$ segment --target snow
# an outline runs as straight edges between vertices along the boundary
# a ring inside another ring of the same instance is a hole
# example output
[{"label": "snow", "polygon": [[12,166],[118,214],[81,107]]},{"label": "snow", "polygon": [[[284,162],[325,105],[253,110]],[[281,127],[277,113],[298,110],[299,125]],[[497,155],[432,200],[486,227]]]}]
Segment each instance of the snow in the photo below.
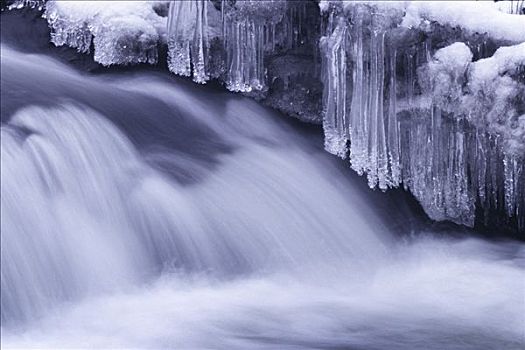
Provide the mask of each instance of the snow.
[{"label": "snow", "polygon": [[444,25],[461,28],[472,33],[485,33],[493,39],[507,41],[514,43],[518,43],[525,42],[525,16],[504,13],[499,11],[495,3],[488,1],[413,1],[407,3],[406,12],[402,25],[409,28],[417,27],[425,20],[437,22]]},{"label": "snow", "polygon": [[424,89],[432,95],[433,102],[441,108],[448,111],[453,111],[457,109],[462,97],[463,86],[466,80],[465,75],[472,61],[473,57],[472,52],[468,46],[460,41],[436,51],[432,60],[425,66],[419,69],[419,80]]},{"label": "snow", "polygon": [[473,64],[473,70],[471,76],[472,84],[478,84],[489,81],[497,76],[505,74],[511,74],[518,73],[518,70],[525,65],[525,42],[517,45],[499,48],[492,57],[480,60]]},{"label": "snow", "polygon": [[346,11],[350,10],[353,6],[357,5],[361,5],[372,6],[377,8],[393,10],[404,10],[407,5],[407,1],[397,1],[393,0],[379,1],[371,1],[349,0],[321,0],[319,3],[319,7],[322,12],[327,12],[331,6],[341,6]]},{"label": "snow", "polygon": [[439,50],[435,52],[434,59],[440,62],[449,65],[453,65],[452,69],[457,69],[458,65],[463,72],[466,67],[463,67],[469,64],[472,60],[473,55],[468,46],[460,42],[458,42]]},{"label": "snow", "polygon": [[419,81],[426,93],[431,94],[434,105],[458,118],[466,118],[473,124],[494,134],[502,136],[505,144],[505,149],[507,153],[521,156],[525,154],[525,137],[523,119],[519,110],[525,99],[525,43],[512,46],[499,48],[494,55],[488,58],[472,62],[473,54],[467,45],[458,42],[437,51],[430,62],[418,70]]},{"label": "snow", "polygon": [[523,107],[520,114],[517,106],[525,104],[525,43],[513,46],[499,48],[492,57],[474,62],[469,73],[469,93],[466,98],[467,109],[481,114],[483,123],[493,132],[504,136],[507,143],[507,152],[523,157],[525,153],[525,119],[523,115]]},{"label": "snow", "polygon": [[321,0],[319,4],[321,12],[328,12],[331,6],[337,7],[342,6],[346,13],[358,5],[362,5],[377,8],[393,17],[397,17],[399,12],[403,12],[402,26],[408,28],[424,28],[426,22],[431,21],[453,27],[459,27],[468,32],[473,33],[487,34],[490,38],[516,43],[525,42],[525,17],[509,13],[509,6],[507,1],[495,3],[491,1],[385,1]]}]

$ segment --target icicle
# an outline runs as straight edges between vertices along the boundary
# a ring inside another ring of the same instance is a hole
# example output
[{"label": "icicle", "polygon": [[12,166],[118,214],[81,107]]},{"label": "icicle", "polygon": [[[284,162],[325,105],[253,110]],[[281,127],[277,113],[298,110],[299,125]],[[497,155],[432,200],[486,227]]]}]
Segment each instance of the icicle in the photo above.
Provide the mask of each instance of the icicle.
[{"label": "icicle", "polygon": [[390,47],[389,66],[389,72],[390,76],[389,85],[388,116],[388,151],[390,166],[390,186],[398,187],[401,181],[399,131],[399,124],[397,118],[397,99],[396,76],[396,69],[397,53],[394,47]]},{"label": "icicle", "polygon": [[324,99],[324,104],[325,108],[324,112],[323,127],[325,134],[325,149],[329,152],[344,158],[347,152],[348,131],[348,123],[346,113],[346,44],[347,26],[344,18],[338,18],[336,27],[329,36],[323,38],[321,43],[324,54],[323,61],[325,82]]},{"label": "icicle", "polygon": [[385,33],[382,31],[375,31],[372,35],[371,50],[372,72],[373,76],[370,86],[372,99],[372,103],[370,107],[370,120],[371,124],[370,131],[370,137],[371,149],[369,153],[369,167],[368,178],[370,187],[375,187],[377,184],[381,190],[387,190],[388,167],[387,144],[386,145],[384,110],[384,82],[385,76],[384,71],[384,39]]},{"label": "icicle", "polygon": [[408,73],[406,77],[407,77],[406,83],[407,93],[406,97],[408,106],[412,106],[413,105],[414,93],[414,83],[415,79],[414,70],[415,72],[414,63],[414,58],[413,56],[410,52],[406,54],[406,69]]},{"label": "icicle", "polygon": [[370,42],[369,52],[370,62],[370,78],[368,88],[368,112],[367,119],[369,127],[368,142],[367,174],[369,187],[374,188],[376,187],[378,180],[378,148],[379,144],[378,136],[378,132],[380,120],[379,111],[379,91],[382,86],[379,67],[381,63],[377,61],[379,60],[378,43],[378,33],[374,30],[372,31]]},{"label": "icicle", "polygon": [[51,41],[54,45],[59,46],[65,45],[76,49],[82,53],[89,53],[93,37],[92,33],[89,28],[87,23],[82,19],[77,20],[69,18],[61,13],[58,4],[54,1],[47,2],[45,16],[51,29]]},{"label": "icicle", "polygon": [[516,199],[515,195],[517,188],[515,188],[516,183],[515,174],[516,176],[518,166],[515,158],[509,155],[505,154],[503,159],[504,171],[504,180],[505,206],[506,212],[509,217],[513,216],[515,212]]},{"label": "icicle", "polygon": [[[275,52],[278,39],[276,25],[282,21],[287,8],[287,2],[280,0],[273,0],[269,1],[253,1],[237,2],[233,5],[222,1],[224,47],[226,54],[226,74],[224,78],[227,88],[232,91],[243,92],[261,91],[266,89],[266,71],[264,61],[265,51]],[[288,40],[287,34],[283,40]]]},{"label": "icicle", "polygon": [[516,202],[515,211],[515,216],[517,220],[518,231],[525,232],[525,160],[522,156],[522,158],[516,160],[520,163],[517,166],[516,174],[515,189],[515,204]]},{"label": "icicle", "polygon": [[207,33],[208,24],[207,21],[207,0],[202,1],[197,1],[196,6],[197,17],[193,50],[195,56],[193,60],[194,74],[194,81],[198,83],[203,83],[210,79],[207,72],[206,61],[208,56],[209,44]]},{"label": "icicle", "polygon": [[431,157],[431,164],[432,170],[429,175],[430,176],[431,190],[431,201],[433,210],[441,215],[444,211],[444,186],[446,182],[443,170],[444,149],[446,150],[443,140],[443,135],[447,134],[445,128],[442,124],[442,118],[440,110],[433,105],[431,108],[431,150],[432,148]]},{"label": "icicle", "polygon": [[354,61],[353,78],[353,91],[351,107],[351,121],[350,134],[351,138],[350,149],[350,155],[352,168],[360,175],[363,174],[366,166],[367,128],[365,111],[367,82],[365,78],[363,35],[362,16],[359,16],[355,19],[356,23],[353,28],[354,39],[353,52]]},{"label": "icicle", "polygon": [[486,153],[486,135],[478,130],[476,130],[476,160],[475,169],[473,169],[473,172],[477,170],[477,190],[479,201],[482,206],[486,206],[486,190],[487,186],[486,182],[487,164],[488,161]]},{"label": "icicle", "polygon": [[198,83],[205,83],[210,77],[208,71],[209,43],[208,35],[207,4],[207,0],[193,0],[170,2],[168,29],[169,60],[168,64],[170,71],[176,74],[184,76],[191,76],[193,73],[193,80]]}]

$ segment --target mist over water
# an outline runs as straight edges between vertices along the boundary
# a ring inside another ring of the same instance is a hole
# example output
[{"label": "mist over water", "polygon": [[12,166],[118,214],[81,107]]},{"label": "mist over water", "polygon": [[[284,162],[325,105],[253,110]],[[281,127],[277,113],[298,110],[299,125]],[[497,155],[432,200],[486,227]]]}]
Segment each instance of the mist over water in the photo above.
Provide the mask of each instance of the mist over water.
[{"label": "mist over water", "polygon": [[322,150],[320,137],[245,98],[195,86],[148,71],[95,76],[81,73],[45,55],[24,54],[2,45],[1,212],[1,284],[2,348],[91,348],[356,349],[519,349],[525,345],[525,247],[519,242],[488,242],[473,238],[439,238],[428,228],[410,225],[417,213],[408,209],[402,198],[368,192],[364,183]]}]

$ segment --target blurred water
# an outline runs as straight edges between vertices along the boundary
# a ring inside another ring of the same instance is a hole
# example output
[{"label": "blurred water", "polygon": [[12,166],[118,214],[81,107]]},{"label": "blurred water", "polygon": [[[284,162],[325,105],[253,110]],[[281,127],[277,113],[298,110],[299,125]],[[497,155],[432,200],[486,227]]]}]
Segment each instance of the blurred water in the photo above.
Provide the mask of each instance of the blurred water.
[{"label": "blurred water", "polygon": [[231,348],[432,349],[517,349],[524,346],[525,316],[525,248],[518,242],[489,243],[476,239],[436,238],[432,232],[422,232],[410,240],[393,234],[401,228],[411,231],[414,212],[406,209],[401,197],[377,203],[385,195],[368,193],[363,182],[355,178],[321,149],[322,141],[307,130],[286,122],[249,99],[197,87],[150,72],[96,76],[82,74],[44,55],[23,54],[2,45],[1,214],[1,283],[2,347],[77,348]]}]

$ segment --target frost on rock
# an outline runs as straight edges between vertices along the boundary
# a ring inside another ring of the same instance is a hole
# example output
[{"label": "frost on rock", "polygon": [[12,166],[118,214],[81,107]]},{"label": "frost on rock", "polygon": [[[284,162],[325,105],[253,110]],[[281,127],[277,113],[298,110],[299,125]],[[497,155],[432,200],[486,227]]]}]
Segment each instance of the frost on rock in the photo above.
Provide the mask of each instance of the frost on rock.
[{"label": "frost on rock", "polygon": [[47,1],[44,15],[48,22],[51,29],[51,41],[58,46],[66,45],[75,48],[80,52],[86,53],[90,52],[92,44],[94,49],[94,60],[104,65],[121,64],[121,65],[141,63],[156,63],[158,58],[157,47],[159,41],[165,32],[165,20],[154,11],[159,2],[145,1]]},{"label": "frost on rock", "polygon": [[[525,126],[523,116],[525,112],[525,43],[496,50],[492,48],[525,40],[525,31],[515,30],[525,24],[525,17],[505,14],[491,6],[491,19],[484,14],[475,19],[464,19],[466,8],[459,12],[461,4],[422,2],[392,2],[329,1],[321,3],[325,20],[323,36],[320,41],[325,91],[323,99],[325,146],[329,152],[350,160],[352,168],[360,174],[366,174],[370,187],[384,189],[401,185],[414,194],[430,217],[436,220],[449,220],[470,226],[474,226],[476,220],[499,221],[525,229]],[[438,13],[438,6],[452,10]],[[481,9],[487,10],[489,5],[481,5]]]}]

